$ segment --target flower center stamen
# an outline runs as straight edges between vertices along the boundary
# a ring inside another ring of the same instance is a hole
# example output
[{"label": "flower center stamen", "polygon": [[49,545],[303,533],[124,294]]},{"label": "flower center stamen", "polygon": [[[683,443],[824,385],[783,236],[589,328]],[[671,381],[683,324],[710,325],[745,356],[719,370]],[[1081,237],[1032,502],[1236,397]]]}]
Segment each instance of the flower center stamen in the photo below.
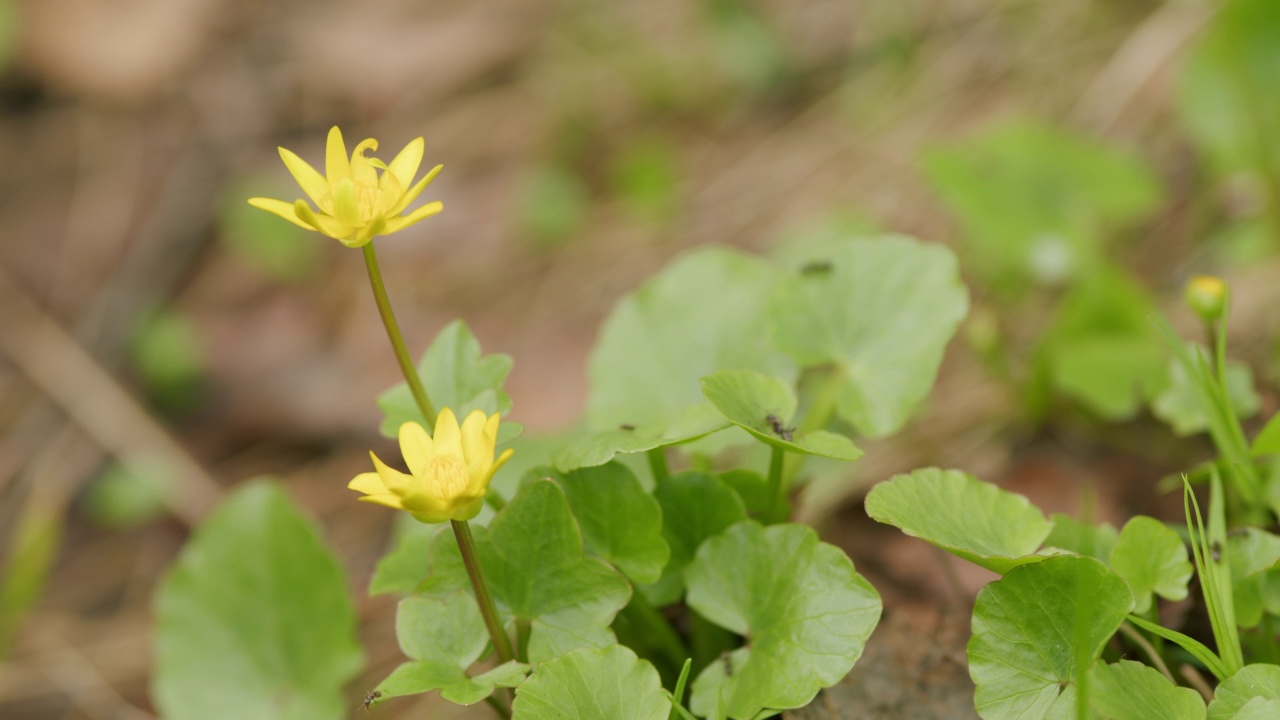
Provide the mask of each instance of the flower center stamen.
[{"label": "flower center stamen", "polygon": [[451,498],[460,495],[465,491],[469,479],[467,467],[461,457],[451,455],[436,455],[429,463],[425,473],[425,481],[433,494],[443,498]]}]

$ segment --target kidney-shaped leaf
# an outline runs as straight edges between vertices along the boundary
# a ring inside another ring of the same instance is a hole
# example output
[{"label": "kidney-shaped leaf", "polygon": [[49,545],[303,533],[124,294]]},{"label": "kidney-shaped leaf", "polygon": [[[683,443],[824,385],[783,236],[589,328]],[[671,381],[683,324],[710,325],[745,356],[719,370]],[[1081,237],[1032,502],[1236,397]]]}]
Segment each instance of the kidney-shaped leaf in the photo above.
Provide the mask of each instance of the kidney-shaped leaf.
[{"label": "kidney-shaped leaf", "polygon": [[1280,700],[1280,665],[1266,664],[1252,664],[1244,667],[1218,685],[1213,700],[1209,705],[1208,720],[1234,720],[1242,709],[1255,698],[1261,698],[1265,700]]},{"label": "kidney-shaped leaf", "polygon": [[356,620],[341,569],[314,529],[279,487],[261,481],[236,491],[197,529],[157,595],[156,665],[151,693],[162,716],[176,720],[218,720],[235,717],[250,720],[337,720],[349,712],[340,690],[360,669],[364,661],[356,636]]},{"label": "kidney-shaped leaf", "polygon": [[831,268],[827,273],[801,273],[783,280],[769,309],[775,342],[803,367],[834,364],[846,378],[838,400],[838,413],[864,435],[881,438],[898,430],[931,389],[945,348],[968,309],[968,292],[960,280],[955,255],[942,245],[927,245],[909,237],[887,237],[828,245],[821,260]]},{"label": "kidney-shaped leaf", "polygon": [[1111,554],[1110,563],[1112,569],[1126,581],[1132,590],[1135,602],[1134,613],[1145,614],[1151,606],[1153,592],[1168,600],[1181,600],[1187,596],[1187,585],[1192,574],[1192,568],[1182,539],[1175,531],[1156,519],[1138,515],[1125,524]]},{"label": "kidney-shaped leaf", "polygon": [[567,472],[578,468],[599,466],[610,461],[618,454],[628,454],[688,443],[724,429],[731,425],[712,407],[704,404],[686,408],[676,413],[672,419],[642,424],[622,423],[615,428],[597,431],[573,439],[554,453],[553,461],[557,469]]},{"label": "kidney-shaped leaf", "polygon": [[378,694],[371,705],[396,697],[438,690],[443,698],[457,704],[469,705],[487,698],[496,686],[513,687],[523,681],[529,667],[513,661],[473,678],[465,672],[481,655],[487,646],[489,639],[478,605],[473,597],[461,591],[443,598],[410,597],[401,601],[396,614],[397,636],[402,651],[415,661],[401,664],[375,689]]},{"label": "kidney-shaped leaf", "polygon": [[753,521],[743,521],[703,543],[685,573],[690,607],[714,623],[748,638],[746,645],[707,667],[694,682],[691,708],[700,715],[710,715],[722,699],[729,718],[750,719],[765,708],[799,708],[810,702],[820,689],[834,685],[852,669],[880,616],[881,602],[875,590],[856,570],[846,554],[837,547],[821,542],[811,528],[793,523],[765,528]]},{"label": "kidney-shaped leaf", "polygon": [[1075,718],[1076,682],[1084,670],[1076,664],[1082,658],[1091,664],[1134,604],[1127,584],[1093,557],[1059,556],[1012,569],[1004,578],[985,587],[978,595],[973,614],[973,635],[968,645],[970,675],[976,685],[975,707],[983,720],[1010,720],[1030,718]]},{"label": "kidney-shaped leaf", "polygon": [[618,644],[602,648],[579,649],[541,664],[533,675],[518,688],[513,706],[513,720],[667,720],[672,705],[663,692],[660,677],[651,664],[639,658],[630,650]]},{"label": "kidney-shaped leaf", "polygon": [[928,468],[897,476],[874,487],[865,500],[866,512],[875,520],[898,527],[906,534],[923,539],[955,555],[998,573],[1004,573],[1021,564],[1040,561],[1042,557],[1034,554],[1051,531],[1051,523],[1024,496],[1008,492],[960,471]]},{"label": "kidney-shaped leaf", "polygon": [[666,425],[691,405],[705,405],[698,380],[719,369],[748,368],[783,376],[791,372],[788,361],[770,344],[765,308],[778,277],[768,262],[725,248],[705,248],[688,254],[676,261],[632,295],[619,302],[603,327],[589,363],[591,390],[588,415],[592,429],[612,431],[625,423],[637,427],[653,424]]},{"label": "kidney-shaped leaf", "polygon": [[[512,357],[502,354],[482,355],[481,345],[463,321],[455,320],[440,331],[420,361],[418,372],[427,393],[437,410],[449,406],[460,419],[478,408],[488,414],[510,412],[511,400],[502,387],[513,365]],[[406,383],[401,382],[381,394],[376,402],[385,415],[379,430],[387,437],[395,437],[404,422],[415,421],[430,429],[435,421],[428,422],[423,418]],[[513,428],[509,427],[500,440],[510,439]]]},{"label": "kidney-shaped leaf", "polygon": [[702,379],[703,393],[726,418],[766,444],[791,452],[821,456],[841,460],[855,460],[863,454],[847,437],[821,430],[794,437],[795,428],[787,426],[796,410],[797,402],[793,391],[786,381],[749,370],[722,370]]},{"label": "kidney-shaped leaf", "polygon": [[631,470],[618,461],[563,473],[550,468],[535,468],[526,476],[536,478],[549,477],[556,480],[565,494],[582,533],[587,552],[610,563],[636,582],[649,583],[658,579],[670,555],[668,544],[663,537],[663,517],[658,502],[646,492]]},{"label": "kidney-shaped leaf", "polygon": [[[564,493],[556,483],[547,479],[525,484],[510,503],[494,517],[488,528],[472,528],[481,565],[499,610],[503,615],[530,622],[528,660],[534,664],[580,647],[603,647],[617,642],[609,626],[619,610],[629,602],[631,591],[629,584],[617,571],[595,558],[584,557],[583,539]],[[431,548],[431,574],[418,589],[423,594],[435,596],[469,588],[466,571],[452,533],[438,533]]]},{"label": "kidney-shaped leaf", "polygon": [[1141,663],[1132,661],[1121,661],[1115,664],[1098,663],[1091,671],[1091,704],[1093,711],[1101,716],[1098,720],[1206,720],[1206,703],[1195,690],[1176,686],[1158,671]]}]

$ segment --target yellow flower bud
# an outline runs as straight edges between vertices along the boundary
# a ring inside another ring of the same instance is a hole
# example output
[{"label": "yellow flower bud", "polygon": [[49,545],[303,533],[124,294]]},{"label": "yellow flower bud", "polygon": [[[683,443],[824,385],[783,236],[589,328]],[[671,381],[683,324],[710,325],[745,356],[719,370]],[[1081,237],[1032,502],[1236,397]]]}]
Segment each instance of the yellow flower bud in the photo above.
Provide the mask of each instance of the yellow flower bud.
[{"label": "yellow flower bud", "polygon": [[1221,318],[1225,308],[1228,289],[1224,281],[1220,278],[1212,276],[1195,276],[1187,283],[1184,293],[1184,300],[1188,307],[1206,322],[1214,322]]},{"label": "yellow flower bud", "polygon": [[360,500],[407,511],[423,523],[440,523],[450,520],[464,521],[475,517],[480,511],[490,480],[499,467],[511,457],[513,450],[508,449],[495,459],[494,454],[500,419],[498,413],[490,416],[479,410],[472,411],[460,426],[452,410],[444,407],[436,421],[434,438],[417,422],[406,422],[399,429],[399,442],[402,454],[410,472],[406,474],[389,467],[371,452],[375,471],[358,475],[349,483],[348,488],[364,493]]},{"label": "yellow flower bud", "polygon": [[375,139],[367,139],[358,144],[348,159],[341,131],[335,126],[330,131],[327,140],[325,174],[320,173],[294,153],[282,147],[277,148],[287,168],[318,210],[301,198],[291,203],[281,200],[259,197],[248,199],[250,205],[277,215],[306,229],[316,231],[338,240],[349,247],[359,247],[368,243],[376,236],[394,233],[442,211],[443,205],[439,201],[426,204],[405,215],[405,211],[443,167],[437,165],[416,183],[412,182],[423,157],[424,142],[422,137],[414,139],[388,164],[365,155],[366,151],[376,151],[378,144]]}]

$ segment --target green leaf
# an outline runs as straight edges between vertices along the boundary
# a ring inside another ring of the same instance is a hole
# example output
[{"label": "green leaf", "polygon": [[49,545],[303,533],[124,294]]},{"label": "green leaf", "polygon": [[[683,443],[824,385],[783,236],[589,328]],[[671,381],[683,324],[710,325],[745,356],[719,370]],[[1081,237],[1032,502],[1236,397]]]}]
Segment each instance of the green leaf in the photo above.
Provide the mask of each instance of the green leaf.
[{"label": "green leaf", "polygon": [[1117,268],[1107,267],[1089,275],[1067,296],[1041,348],[1040,357],[1051,383],[1059,392],[1078,401],[1090,410],[1109,420],[1123,420],[1134,416],[1165,384],[1167,351],[1150,319],[1156,310],[1144,290]]},{"label": "green leaf", "polygon": [[[507,414],[511,407],[511,400],[502,387],[513,365],[512,357],[502,354],[483,355],[480,344],[463,321],[455,320],[441,330],[419,362],[418,372],[427,393],[436,409],[451,408],[461,420],[477,408],[488,414],[498,413]],[[434,417],[429,422],[422,416],[406,383],[401,382],[381,394],[375,402],[385,415],[379,430],[387,437],[395,437],[404,422],[415,421],[430,429],[434,424]],[[500,443],[512,436],[503,434]],[[515,424],[503,422],[504,428]]]},{"label": "green leaf", "polygon": [[1280,699],[1271,699],[1256,697],[1248,701],[1229,720],[1274,720],[1280,716]]},{"label": "green leaf", "polygon": [[1095,140],[1040,123],[1021,121],[994,126],[966,142],[930,152],[926,158],[927,176],[946,204],[957,214],[963,228],[967,265],[999,290],[1018,292],[1033,282],[1051,285],[1088,274],[1101,260],[1108,229],[1130,223],[1157,208],[1161,195],[1157,177],[1139,157],[1099,144]]},{"label": "green leaf", "polygon": [[1083,523],[1068,515],[1056,513],[1049,517],[1053,527],[1043,544],[1045,549],[1059,549],[1094,558],[1109,564],[1112,551],[1118,538],[1118,531],[1108,523],[1093,525]]},{"label": "green leaf", "polygon": [[1256,457],[1280,454],[1280,412],[1272,417],[1258,434],[1254,438],[1251,450],[1251,454]]},{"label": "green leaf", "polygon": [[421,523],[406,513],[397,513],[391,543],[391,549],[379,559],[367,590],[371,596],[389,593],[410,594],[431,573],[428,552],[432,544],[432,538],[442,529],[438,526]]},{"label": "green leaf", "polygon": [[184,409],[198,399],[198,384],[204,372],[205,359],[201,334],[186,314],[174,308],[163,308],[144,315],[139,319],[130,339],[130,351],[131,359],[147,390],[159,403],[168,408]]},{"label": "green leaf", "polygon": [[[1184,436],[1208,430],[1210,425],[1209,416],[1202,404],[1200,394],[1182,363],[1176,358],[1170,358],[1168,369],[1169,384],[1152,402],[1152,412],[1171,426],[1176,434]],[[1226,365],[1226,384],[1233,411],[1238,418],[1248,418],[1256,414],[1260,408],[1261,400],[1254,390],[1252,372],[1247,364],[1229,360]]]},{"label": "green leaf", "polygon": [[1228,538],[1233,574],[1242,577],[1250,577],[1276,568],[1280,560],[1280,536],[1252,527],[1247,527],[1240,531],[1234,531]]},{"label": "green leaf", "polygon": [[1021,564],[1042,561],[1043,557],[1034,554],[1051,531],[1052,525],[1024,496],[1008,492],[960,471],[928,468],[897,476],[873,488],[865,500],[866,513],[877,521],[896,526],[908,535],[920,538],[973,563],[1002,574]]},{"label": "green leaf", "polygon": [[1187,61],[1183,72],[1180,111],[1191,133],[1222,172],[1232,173],[1244,170],[1262,176],[1280,169],[1280,150],[1270,130],[1280,125],[1280,101],[1273,91],[1275,74],[1280,66],[1280,47],[1275,40],[1280,34],[1280,10],[1271,0],[1233,0],[1223,4]]},{"label": "green leaf", "polygon": [[653,449],[688,443],[724,429],[730,425],[715,408],[705,405],[686,407],[669,420],[641,424],[621,423],[616,428],[594,432],[571,440],[554,454],[554,464],[559,470],[566,471],[605,464],[620,454],[646,452]]},{"label": "green leaf", "polygon": [[1115,664],[1098,663],[1091,670],[1091,703],[1093,711],[1101,715],[1100,720],[1206,720],[1206,703],[1195,690],[1176,686],[1155,669],[1134,661],[1121,661]]},{"label": "green leaf", "polygon": [[626,576],[639,583],[651,583],[659,578],[670,554],[667,542],[663,538],[663,515],[658,502],[646,492],[630,469],[618,462],[611,462],[604,465],[562,473],[547,467],[533,469],[526,478],[552,478],[558,482],[566,497],[581,530],[587,553],[598,557],[615,566]]},{"label": "green leaf", "polygon": [[1152,592],[1168,600],[1181,600],[1187,597],[1187,586],[1193,571],[1185,545],[1177,532],[1158,520],[1144,516],[1137,516],[1127,522],[1121,532],[1110,558],[1110,564],[1115,573],[1125,580],[1133,592],[1135,613],[1145,614],[1152,605]]},{"label": "green leaf", "polygon": [[613,189],[629,211],[643,220],[658,223],[669,220],[678,208],[680,183],[678,161],[678,148],[669,137],[654,134],[630,142],[613,161],[610,172]]},{"label": "green leaf", "polygon": [[666,427],[691,406],[706,405],[699,379],[721,369],[745,368],[788,378],[792,372],[785,357],[776,352],[770,343],[765,307],[777,281],[777,273],[767,262],[733,250],[713,247],[696,250],[675,261],[637,291],[621,300],[604,324],[589,363],[591,393],[588,410],[589,423],[594,430],[617,430],[621,425]]},{"label": "green leaf", "polygon": [[789,276],[781,284],[770,306],[773,336],[776,344],[805,368],[833,364],[845,375],[838,401],[837,412],[864,435],[883,438],[899,429],[931,389],[945,349],[968,308],[968,294],[959,277],[955,256],[945,247],[895,235],[828,246],[823,259],[830,271]]},{"label": "green leaf", "polygon": [[662,533],[670,550],[670,557],[658,582],[640,588],[653,606],[662,607],[679,601],[684,591],[684,570],[692,560],[699,546],[707,539],[718,534],[747,517],[743,501],[734,490],[717,477],[697,472],[675,474],[656,487],[653,496],[662,509]]},{"label": "green leaf", "polygon": [[602,648],[580,649],[542,663],[534,674],[517,689],[513,710],[513,720],[666,720],[672,706],[663,692],[659,675],[651,664],[639,658],[630,650],[618,644]]},{"label": "green leaf", "polygon": [[371,705],[396,697],[440,690],[441,697],[456,704],[471,705],[488,697],[496,686],[513,687],[521,683],[528,671],[527,665],[512,661],[474,678],[468,676],[465,671],[480,658],[490,641],[476,599],[463,592],[458,592],[444,598],[410,597],[401,601],[396,614],[397,636],[402,651],[415,661],[401,664],[375,690],[379,694]]},{"label": "green leaf", "polygon": [[1123,621],[1133,602],[1127,584],[1095,559],[1077,556],[1058,556],[1010,570],[1004,578],[985,587],[978,595],[973,614],[973,635],[968,645],[970,675],[976,684],[975,707],[983,720],[1013,720],[1017,718],[1075,718],[1076,683],[1088,668],[1077,666],[1081,657],[1091,663]]},{"label": "green leaf", "polygon": [[319,720],[345,718],[350,710],[339,690],[360,671],[364,661],[356,636],[356,617],[347,593],[347,585],[337,561],[322,543],[317,531],[277,485],[258,481],[236,491],[196,530],[157,595],[156,666],[151,693],[162,716],[175,720],[210,720],[226,718]]},{"label": "green leaf", "polygon": [[793,391],[786,381],[749,370],[721,370],[702,379],[703,393],[726,418],[766,444],[786,451],[841,460],[855,460],[864,454],[847,437],[820,430],[791,439],[795,429],[787,426],[796,412],[797,401]]},{"label": "green leaf", "polygon": [[549,248],[563,244],[578,234],[588,216],[591,205],[590,191],[581,177],[570,168],[553,165],[537,170],[524,184],[521,200],[517,212],[517,224],[538,245]]},{"label": "green leaf", "polygon": [[1280,700],[1280,665],[1266,664],[1251,664],[1244,667],[1219,684],[1215,691],[1214,698],[1208,709],[1208,720],[1233,720],[1241,709],[1254,698],[1262,698],[1266,700]]},{"label": "green leaf", "polygon": [[881,600],[872,586],[856,572],[850,559],[837,547],[820,542],[813,529],[792,523],[765,528],[753,521],[743,521],[703,543],[686,572],[689,606],[713,623],[748,638],[748,644],[707,667],[694,681],[691,708],[698,715],[709,715],[722,697],[729,717],[741,720],[752,718],[765,709],[799,708],[809,703],[821,688],[834,685],[852,669],[880,616]]},{"label": "green leaf", "polygon": [[93,520],[104,527],[118,528],[138,525],[167,514],[167,500],[176,489],[174,475],[159,463],[136,462],[129,466],[114,461],[93,482],[81,499],[81,505]]},{"label": "green leaf", "polygon": [[1225,678],[1227,674],[1221,658],[1201,642],[1182,633],[1168,629],[1132,614],[1128,616],[1127,621],[1146,631],[1176,644],[1203,664],[1217,679],[1221,680]]},{"label": "green leaf", "polygon": [[[620,574],[600,560],[584,557],[582,537],[563,490],[553,481],[541,480],[527,483],[487,527],[472,528],[480,562],[499,610],[504,616],[530,622],[528,660],[535,664],[580,647],[604,647],[617,641],[608,626],[630,599],[631,587]],[[420,593],[436,597],[470,587],[453,534],[444,532],[437,535],[431,547],[431,574],[419,588]]]}]

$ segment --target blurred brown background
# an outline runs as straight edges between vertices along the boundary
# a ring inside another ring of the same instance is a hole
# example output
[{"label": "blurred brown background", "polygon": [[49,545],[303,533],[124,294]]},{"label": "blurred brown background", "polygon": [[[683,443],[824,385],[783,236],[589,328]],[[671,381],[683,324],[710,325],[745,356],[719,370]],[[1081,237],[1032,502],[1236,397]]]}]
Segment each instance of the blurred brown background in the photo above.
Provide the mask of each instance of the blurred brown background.
[{"label": "blurred brown background", "polygon": [[[365,599],[364,587],[389,533],[390,514],[353,503],[345,481],[364,468],[368,448],[385,449],[372,397],[399,379],[356,252],[248,209],[248,195],[298,196],[274,149],[283,144],[318,165],[327,128],[340,124],[350,143],[376,136],[385,158],[418,134],[426,137],[426,163],[446,166],[424,197],[444,201],[445,213],[378,243],[389,289],[410,344],[419,350],[449,320],[462,316],[489,350],[513,355],[514,416],[535,436],[572,427],[584,405],[584,363],[599,323],[616,300],[686,247],[714,242],[759,249],[815,226],[880,227],[950,243],[955,228],[919,170],[921,150],[1006,117],[1037,117],[1141,152],[1169,185],[1167,206],[1137,233],[1123,254],[1154,288],[1175,294],[1197,240],[1181,228],[1186,192],[1180,181],[1196,160],[1172,113],[1182,53],[1213,13],[1212,3],[1139,0],[647,0],[336,1],[222,0],[7,0],[0,3],[0,539],[0,558],[30,526],[48,534],[52,572],[0,665],[0,718],[148,718],[149,596],[196,520],[223,489],[257,474],[277,474],[324,525],[327,541],[341,554],[362,614],[370,670],[350,692],[352,707],[398,661],[391,599]],[[1137,510],[1172,458],[1115,453],[1069,427],[1031,438],[1004,430],[1009,391],[954,347],[931,405],[917,423],[894,440],[873,444],[855,472],[862,483],[928,463],[961,467],[1029,494],[1046,510],[1074,511],[1080,486],[1099,486],[1103,517],[1116,521]],[[949,577],[939,557],[835,504],[857,490],[847,483],[805,505],[892,603],[961,603],[987,578],[959,568]],[[1274,286],[1275,264],[1237,276],[1244,336],[1269,316],[1265,297],[1243,288]],[[474,717],[431,701],[390,703],[375,712],[385,717]]]}]

